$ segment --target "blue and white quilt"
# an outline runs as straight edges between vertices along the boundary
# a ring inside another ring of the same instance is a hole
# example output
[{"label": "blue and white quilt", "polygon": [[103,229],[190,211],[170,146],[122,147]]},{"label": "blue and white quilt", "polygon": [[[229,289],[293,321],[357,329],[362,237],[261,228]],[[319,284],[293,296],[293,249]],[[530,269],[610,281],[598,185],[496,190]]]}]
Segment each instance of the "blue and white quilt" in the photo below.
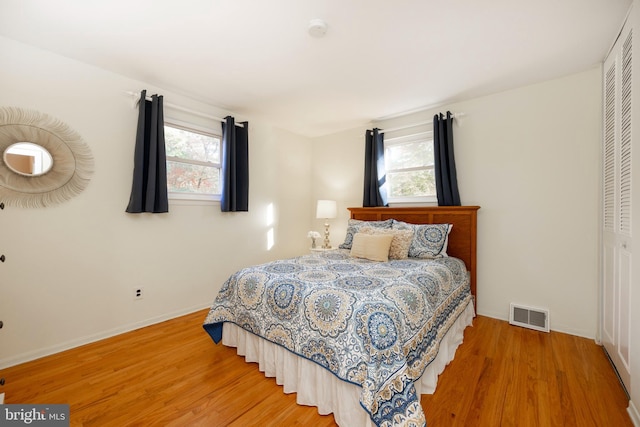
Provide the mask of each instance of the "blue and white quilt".
[{"label": "blue and white quilt", "polygon": [[232,275],[222,286],[203,325],[216,343],[222,339],[222,323],[231,322],[261,337],[279,345],[326,368],[339,378],[362,387],[360,402],[377,426],[426,426],[426,421],[414,383],[437,354],[441,339],[472,299],[466,267],[460,259],[449,257],[428,260],[411,258],[380,263],[350,257],[348,249],[316,253],[286,260],[281,260],[243,269]]}]

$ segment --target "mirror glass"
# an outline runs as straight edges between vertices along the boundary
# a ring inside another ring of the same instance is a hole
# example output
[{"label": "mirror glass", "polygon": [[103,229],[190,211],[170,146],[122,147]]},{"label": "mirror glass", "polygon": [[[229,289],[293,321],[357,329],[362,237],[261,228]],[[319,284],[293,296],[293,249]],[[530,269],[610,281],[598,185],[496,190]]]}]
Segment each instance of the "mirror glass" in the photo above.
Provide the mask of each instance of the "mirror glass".
[{"label": "mirror glass", "polygon": [[46,174],[53,167],[53,160],[51,155],[47,149],[37,144],[29,142],[19,142],[9,146],[4,152],[3,159],[5,163],[13,172],[26,176],[38,176]]}]

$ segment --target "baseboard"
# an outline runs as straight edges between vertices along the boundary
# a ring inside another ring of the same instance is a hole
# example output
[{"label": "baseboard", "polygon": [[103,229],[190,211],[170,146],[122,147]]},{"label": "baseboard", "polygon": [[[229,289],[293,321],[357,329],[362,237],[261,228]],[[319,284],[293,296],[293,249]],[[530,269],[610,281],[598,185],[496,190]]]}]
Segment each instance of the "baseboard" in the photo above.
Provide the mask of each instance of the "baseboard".
[{"label": "baseboard", "polygon": [[628,405],[627,411],[631,419],[631,420],[635,427],[640,427],[640,414],[634,404],[630,399],[629,403],[629,407]]},{"label": "baseboard", "polygon": [[0,369],[6,368],[54,354],[77,347],[145,327],[208,308],[211,304],[206,304],[188,308],[165,314],[109,330],[56,345],[20,354],[4,359],[0,359]]},{"label": "baseboard", "polygon": [[[563,333],[584,338],[595,340],[595,333],[589,333],[588,331],[568,328],[563,325],[559,325],[550,325],[552,331],[557,332]],[[509,323],[509,316],[507,312],[506,318],[503,313],[487,312],[479,311],[475,314],[499,320],[503,320]]]}]

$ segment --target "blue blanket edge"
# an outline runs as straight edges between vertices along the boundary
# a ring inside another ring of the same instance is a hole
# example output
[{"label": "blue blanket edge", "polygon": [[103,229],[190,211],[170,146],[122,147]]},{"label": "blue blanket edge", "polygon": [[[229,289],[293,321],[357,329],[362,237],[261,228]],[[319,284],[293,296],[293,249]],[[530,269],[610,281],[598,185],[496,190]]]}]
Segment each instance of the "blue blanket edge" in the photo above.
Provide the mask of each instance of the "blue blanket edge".
[{"label": "blue blanket edge", "polygon": [[209,334],[213,341],[217,344],[221,341],[222,337],[223,325],[224,322],[220,322],[218,323],[208,324],[204,324],[203,327],[205,331]]}]

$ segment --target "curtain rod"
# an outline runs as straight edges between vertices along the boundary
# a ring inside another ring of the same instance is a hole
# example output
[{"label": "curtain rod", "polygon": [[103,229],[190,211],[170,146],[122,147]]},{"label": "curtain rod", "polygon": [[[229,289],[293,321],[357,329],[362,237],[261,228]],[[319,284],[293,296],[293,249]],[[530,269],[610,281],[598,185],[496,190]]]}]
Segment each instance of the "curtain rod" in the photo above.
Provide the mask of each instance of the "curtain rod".
[{"label": "curtain rod", "polygon": [[[196,115],[201,117],[220,121],[225,123],[226,119],[218,117],[190,109],[177,105],[170,103],[163,102],[163,105],[167,107],[172,109],[177,110]],[[140,99],[140,93],[136,93],[129,91],[125,91],[125,94],[133,98],[133,108]],[[235,123],[235,125],[240,127],[244,127],[243,123]],[[147,96],[146,99],[151,101],[151,97]]]},{"label": "curtain rod", "polygon": [[[380,129],[380,133],[388,132],[392,132],[420,126],[432,124],[433,123],[432,119],[431,121],[427,121],[419,122],[402,126],[395,127],[386,129]],[[452,113],[450,118],[459,118],[465,115],[465,113]]]}]

